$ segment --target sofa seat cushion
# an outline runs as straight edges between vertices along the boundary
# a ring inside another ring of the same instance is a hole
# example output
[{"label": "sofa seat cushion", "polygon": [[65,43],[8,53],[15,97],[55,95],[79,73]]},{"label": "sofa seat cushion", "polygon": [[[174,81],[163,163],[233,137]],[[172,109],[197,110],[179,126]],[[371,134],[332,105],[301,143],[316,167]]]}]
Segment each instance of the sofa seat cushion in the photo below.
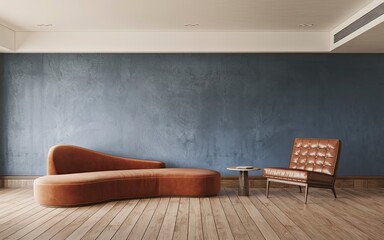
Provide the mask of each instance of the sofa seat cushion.
[{"label": "sofa seat cushion", "polygon": [[268,178],[284,180],[289,181],[301,182],[306,183],[322,185],[327,185],[332,184],[333,178],[333,176],[327,174],[316,172],[298,169],[284,168],[264,168],[264,176]]},{"label": "sofa seat cushion", "polygon": [[57,175],[50,175],[38,178],[34,181],[34,190],[35,200],[42,205],[51,206],[71,206],[88,204],[119,199],[164,196],[192,196],[196,197],[216,195],[220,190],[220,173],[212,170],[204,169],[176,168],[161,168],[159,169],[121,170],[78,173]]}]

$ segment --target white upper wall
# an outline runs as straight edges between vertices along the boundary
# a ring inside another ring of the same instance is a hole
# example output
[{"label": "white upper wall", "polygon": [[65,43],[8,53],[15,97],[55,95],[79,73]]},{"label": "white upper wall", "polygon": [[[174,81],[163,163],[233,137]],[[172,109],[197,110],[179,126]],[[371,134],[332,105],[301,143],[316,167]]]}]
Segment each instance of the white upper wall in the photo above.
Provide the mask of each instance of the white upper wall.
[{"label": "white upper wall", "polygon": [[17,52],[31,53],[36,52],[109,52],[117,53],[120,52],[144,53],[155,52],[161,53],[172,52],[188,52],[192,53],[199,52],[215,52],[219,53],[228,52],[325,52],[329,51],[329,34],[326,32],[301,32],[297,33],[291,32],[16,32],[16,46]]},{"label": "white upper wall", "polygon": [[11,52],[15,50],[15,44],[14,46],[15,40],[15,32],[1,25],[0,26],[0,52]]}]

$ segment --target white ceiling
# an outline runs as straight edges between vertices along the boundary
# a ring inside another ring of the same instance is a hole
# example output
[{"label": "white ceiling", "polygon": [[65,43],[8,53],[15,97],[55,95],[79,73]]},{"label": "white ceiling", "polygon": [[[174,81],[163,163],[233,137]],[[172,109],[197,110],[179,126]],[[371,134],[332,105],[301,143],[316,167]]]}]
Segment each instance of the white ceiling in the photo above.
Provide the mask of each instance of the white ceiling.
[{"label": "white ceiling", "polygon": [[[372,1],[373,0],[0,0],[0,23],[5,26],[15,31],[192,31],[321,31],[330,31],[345,20]],[[315,25],[310,28],[298,27],[302,23],[310,23]],[[52,27],[38,27],[39,24],[52,24]],[[187,27],[183,24],[196,24],[200,25],[196,27]]]},{"label": "white ceiling", "polygon": [[[188,0],[0,0],[0,52],[330,52],[384,52],[384,19],[368,31],[351,34],[350,39],[336,46],[332,41],[334,32],[372,9],[384,0]],[[299,24],[313,24],[313,27],[304,27]]]}]

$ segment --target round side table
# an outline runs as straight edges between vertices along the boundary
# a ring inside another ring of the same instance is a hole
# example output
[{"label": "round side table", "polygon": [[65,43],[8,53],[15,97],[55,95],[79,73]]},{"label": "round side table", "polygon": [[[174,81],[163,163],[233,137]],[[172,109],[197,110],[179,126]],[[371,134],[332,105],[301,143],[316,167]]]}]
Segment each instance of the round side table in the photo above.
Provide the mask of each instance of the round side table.
[{"label": "round side table", "polygon": [[239,171],[239,188],[238,195],[243,196],[249,196],[249,189],[248,172],[251,171],[256,171],[261,169],[256,167],[250,166],[229,166],[231,167],[227,167],[227,170],[235,171]]}]

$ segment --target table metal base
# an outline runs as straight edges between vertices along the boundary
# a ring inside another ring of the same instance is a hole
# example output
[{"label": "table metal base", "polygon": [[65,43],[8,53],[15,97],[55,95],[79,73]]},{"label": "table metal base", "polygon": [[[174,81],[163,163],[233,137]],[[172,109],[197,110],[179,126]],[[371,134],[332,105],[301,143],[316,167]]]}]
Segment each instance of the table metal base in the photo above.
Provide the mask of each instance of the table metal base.
[{"label": "table metal base", "polygon": [[248,171],[240,171],[239,180],[239,188],[238,195],[241,196],[249,196],[249,186],[248,175]]}]

